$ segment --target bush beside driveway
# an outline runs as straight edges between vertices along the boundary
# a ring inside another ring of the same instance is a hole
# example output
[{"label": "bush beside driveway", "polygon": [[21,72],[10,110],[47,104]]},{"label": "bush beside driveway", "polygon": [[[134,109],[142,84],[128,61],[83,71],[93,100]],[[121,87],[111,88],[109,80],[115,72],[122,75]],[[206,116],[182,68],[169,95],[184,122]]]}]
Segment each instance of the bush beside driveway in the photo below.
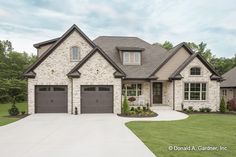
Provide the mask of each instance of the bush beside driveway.
[{"label": "bush beside driveway", "polygon": [[[2,126],[16,121],[26,116],[26,115],[13,116],[9,116],[8,109],[10,109],[12,104],[8,103],[6,104],[0,104],[0,126]],[[27,103],[25,102],[22,103],[16,103],[16,107],[19,108],[20,112],[23,111],[25,111],[27,115]]]}]

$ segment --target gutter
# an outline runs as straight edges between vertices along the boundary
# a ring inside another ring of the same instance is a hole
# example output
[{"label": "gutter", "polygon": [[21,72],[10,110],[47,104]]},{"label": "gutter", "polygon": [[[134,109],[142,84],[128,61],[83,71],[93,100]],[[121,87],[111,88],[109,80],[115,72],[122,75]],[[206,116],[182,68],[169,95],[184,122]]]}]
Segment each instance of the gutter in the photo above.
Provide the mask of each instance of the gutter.
[{"label": "gutter", "polygon": [[175,80],[173,80],[173,110],[175,110]]}]

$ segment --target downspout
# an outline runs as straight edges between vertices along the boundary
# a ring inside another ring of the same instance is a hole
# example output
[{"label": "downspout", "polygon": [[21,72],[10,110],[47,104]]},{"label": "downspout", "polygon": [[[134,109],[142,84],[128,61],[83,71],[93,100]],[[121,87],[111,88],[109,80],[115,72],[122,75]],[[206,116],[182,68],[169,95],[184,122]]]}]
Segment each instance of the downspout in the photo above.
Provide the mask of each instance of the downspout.
[{"label": "downspout", "polygon": [[151,79],[149,83],[150,89],[150,101],[148,102],[150,102],[149,106],[153,106],[152,101],[152,93],[153,95],[152,90],[152,82]]},{"label": "downspout", "polygon": [[71,114],[73,114],[73,78],[71,78]]},{"label": "downspout", "polygon": [[173,110],[175,110],[175,80],[173,80]]}]

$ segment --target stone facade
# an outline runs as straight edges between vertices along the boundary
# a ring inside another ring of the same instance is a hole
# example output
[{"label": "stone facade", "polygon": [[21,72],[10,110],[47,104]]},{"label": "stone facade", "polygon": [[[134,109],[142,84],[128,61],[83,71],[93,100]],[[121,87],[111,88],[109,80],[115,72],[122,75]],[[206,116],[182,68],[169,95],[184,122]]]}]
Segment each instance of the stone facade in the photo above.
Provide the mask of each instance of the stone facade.
[{"label": "stone facade", "polygon": [[[75,62],[70,60],[70,49],[73,45],[79,47],[80,57],[79,57],[81,61],[92,49],[91,45],[75,30],[34,70],[36,77],[28,79],[28,110],[30,114],[35,113],[35,85],[66,85],[68,90],[67,94],[68,96],[68,113],[73,113],[76,107],[77,107],[79,114],[81,109],[81,85],[109,85],[113,86],[113,102],[114,106],[113,111],[115,113],[121,113],[122,95],[122,83],[142,83],[142,95],[137,97],[134,103],[139,105],[139,98],[143,99],[145,104],[148,103],[152,105],[152,81],[146,80],[129,80],[129,81],[114,77],[115,68],[97,51],[80,67],[79,71],[81,74],[80,78],[69,79],[67,75],[78,63],[79,61]],[[169,81],[168,78],[190,55],[183,47],[155,74],[159,79],[154,81],[162,82],[163,86],[163,91],[162,104],[171,106],[177,110],[181,110],[181,103],[186,108],[190,106],[197,110],[202,107],[208,107],[215,111],[219,109],[220,97],[220,83],[216,81],[212,81],[209,76],[213,75],[197,57],[180,73],[184,77],[181,80]],[[184,82],[198,82],[207,84],[207,99],[203,101],[189,101],[184,100]],[[190,67],[200,67],[202,72],[201,76],[190,76]],[[50,46],[42,46],[39,51],[39,55],[46,51]]]},{"label": "stone facade", "polygon": [[31,114],[35,112],[35,86],[38,85],[67,85],[68,91],[68,112],[72,111],[71,110],[71,80],[67,77],[67,73],[79,62],[71,62],[70,59],[70,47],[75,46],[75,45],[79,47],[80,51],[81,59],[87,55],[92,49],[92,47],[75,31],[65,40],[34,70],[35,74],[36,72],[36,77],[33,79],[28,79],[28,112]]},{"label": "stone facade", "polygon": [[[204,107],[208,107],[212,109],[212,111],[216,111],[219,109],[220,99],[220,83],[216,81],[211,80],[210,77],[212,74],[202,63],[198,58],[195,58],[189,65],[185,67],[185,68],[181,73],[181,74],[184,78],[181,80],[176,80],[175,83],[175,109],[177,110],[181,110],[181,104],[185,105],[184,106],[184,108],[188,108],[190,106],[197,110],[200,108]],[[187,82],[195,82],[206,83],[207,85],[207,99],[202,101],[184,100],[184,83],[186,83]],[[190,71],[191,67],[200,67],[201,69],[201,75],[199,76],[190,76]]]},{"label": "stone facade", "polygon": [[73,106],[78,108],[78,112],[80,113],[81,107],[81,97],[80,99],[81,93],[81,85],[112,85],[113,87],[113,99],[114,107],[113,109],[114,113],[120,113],[121,111],[121,83],[121,78],[114,78],[114,77],[113,73],[116,71],[112,66],[100,53],[96,52],[95,53],[79,70],[81,74],[80,78],[73,79]]},{"label": "stone facade", "polygon": [[[227,103],[229,100],[236,99],[236,88],[221,88],[220,91],[221,98],[224,97],[224,99]],[[223,93],[224,90],[224,95]]]}]

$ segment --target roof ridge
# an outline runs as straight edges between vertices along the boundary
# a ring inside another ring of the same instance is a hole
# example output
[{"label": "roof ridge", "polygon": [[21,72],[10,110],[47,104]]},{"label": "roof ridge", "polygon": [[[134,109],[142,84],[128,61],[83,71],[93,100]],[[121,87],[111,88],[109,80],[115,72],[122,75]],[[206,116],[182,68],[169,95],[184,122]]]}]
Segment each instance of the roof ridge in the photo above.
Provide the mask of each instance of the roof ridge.
[{"label": "roof ridge", "polygon": [[54,49],[56,49],[61,43],[62,42],[74,31],[77,31],[84,39],[85,40],[90,44],[92,48],[96,47],[95,43],[88,38],[82,31],[82,30],[79,29],[77,25],[73,24],[75,25],[73,25],[61,36],[59,40],[57,40],[55,44],[54,44],[43,53],[29,68],[25,71],[23,75],[27,77],[27,72],[28,74],[31,70],[32,71],[52,53]]}]

